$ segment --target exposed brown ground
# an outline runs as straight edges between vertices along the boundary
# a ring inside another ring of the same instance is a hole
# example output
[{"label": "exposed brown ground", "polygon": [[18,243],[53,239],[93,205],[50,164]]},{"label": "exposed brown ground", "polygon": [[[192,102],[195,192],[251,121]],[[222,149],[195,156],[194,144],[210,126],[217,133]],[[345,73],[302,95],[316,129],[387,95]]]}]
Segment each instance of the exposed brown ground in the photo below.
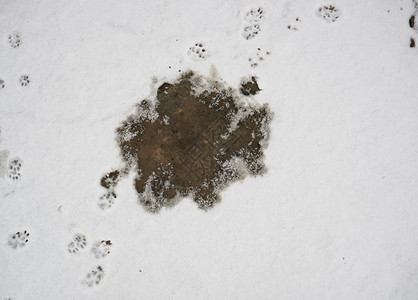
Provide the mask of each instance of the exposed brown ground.
[{"label": "exposed brown ground", "polygon": [[[188,71],[175,83],[164,83],[158,89],[156,102],[144,100],[138,105],[137,113],[128,117],[116,131],[121,153],[127,167],[123,170],[110,172],[102,178],[101,185],[113,193],[119,179],[133,168],[137,173],[135,180],[135,188],[138,193],[139,201],[148,211],[158,212],[161,207],[174,205],[181,197],[191,195],[201,209],[208,209],[220,200],[219,192],[230,182],[242,178],[247,174],[254,175],[262,174],[265,170],[263,162],[263,148],[268,139],[268,126],[272,118],[267,105],[255,108],[241,103],[233,89],[225,88],[220,82],[212,81],[209,88],[201,85],[202,90],[198,94],[195,89],[203,79]],[[260,90],[254,77],[247,87],[242,86],[246,94],[254,94]]]}]

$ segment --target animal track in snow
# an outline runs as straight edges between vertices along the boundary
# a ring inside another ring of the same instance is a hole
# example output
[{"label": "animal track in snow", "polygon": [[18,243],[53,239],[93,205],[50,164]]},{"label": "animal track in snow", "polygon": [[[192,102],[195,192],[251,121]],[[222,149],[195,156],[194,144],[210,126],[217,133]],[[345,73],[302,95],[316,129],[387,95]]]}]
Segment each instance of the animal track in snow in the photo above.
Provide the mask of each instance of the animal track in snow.
[{"label": "animal track in snow", "polygon": [[67,249],[70,254],[78,254],[80,250],[80,249],[84,249],[87,245],[87,240],[85,235],[83,234],[77,233],[79,234],[75,234],[72,240],[69,244]]},{"label": "animal track in snow", "polygon": [[25,246],[28,241],[29,234],[26,230],[23,232],[18,232],[14,234],[11,234],[9,237],[8,243],[10,247],[11,247],[14,249],[21,248]]},{"label": "animal track in snow", "polygon": [[117,197],[115,192],[113,190],[109,190],[99,198],[98,205],[100,209],[105,210],[111,208],[114,204]]},{"label": "animal track in snow", "polygon": [[20,85],[24,87],[28,86],[30,82],[29,76],[27,75],[22,75],[21,77],[20,75],[19,81]]},{"label": "animal track in snow", "polygon": [[326,22],[331,23],[335,22],[336,21],[340,18],[341,14],[340,10],[334,6],[333,5],[325,6],[326,5],[319,7],[316,13],[318,17],[319,17],[325,20]]},{"label": "animal track in snow", "polygon": [[21,168],[23,164],[23,161],[19,158],[15,158],[10,161],[8,168],[9,171],[8,176],[11,180],[16,181],[21,179]]},{"label": "animal track in snow", "polygon": [[11,47],[13,48],[17,48],[21,45],[22,41],[21,34],[18,32],[14,32],[8,35],[8,41]]},{"label": "animal track in snow", "polygon": [[188,51],[188,55],[192,58],[196,60],[201,59],[206,59],[208,55],[207,50],[206,50],[203,42],[198,42],[191,46]]},{"label": "animal track in snow", "polygon": [[260,7],[256,9],[250,9],[246,14],[244,20],[245,18],[245,23],[243,31],[243,37],[247,40],[253,39],[261,30],[261,22],[264,16],[264,12],[262,8]]},{"label": "animal track in snow", "polygon": [[243,35],[246,40],[249,40],[255,37],[260,31],[260,24],[256,23],[252,24],[250,24],[244,27],[244,30]]},{"label": "animal track in snow", "polygon": [[0,89],[1,89],[5,88],[5,85],[4,80],[0,79]]},{"label": "animal track in snow", "polygon": [[121,177],[121,173],[117,170],[106,174],[106,175],[102,177],[101,182],[100,184],[107,189],[106,193],[101,196],[98,201],[98,205],[100,209],[105,210],[111,208],[114,204],[117,197],[117,196],[114,190]]},{"label": "animal track in snow", "polygon": [[106,257],[110,252],[112,246],[112,242],[109,240],[101,240],[103,241],[96,242],[93,247],[92,250],[93,255],[98,259]]},{"label": "animal track in snow", "polygon": [[91,288],[99,284],[101,284],[100,283],[104,276],[104,271],[102,267],[103,266],[98,266],[94,268],[88,273],[87,274],[82,282],[83,285]]},{"label": "animal track in snow", "polygon": [[269,51],[261,51],[261,48],[257,48],[257,51],[255,56],[249,58],[248,61],[250,62],[250,66],[253,68],[254,68],[258,67],[261,62],[265,60],[264,55],[269,55],[272,53]]}]

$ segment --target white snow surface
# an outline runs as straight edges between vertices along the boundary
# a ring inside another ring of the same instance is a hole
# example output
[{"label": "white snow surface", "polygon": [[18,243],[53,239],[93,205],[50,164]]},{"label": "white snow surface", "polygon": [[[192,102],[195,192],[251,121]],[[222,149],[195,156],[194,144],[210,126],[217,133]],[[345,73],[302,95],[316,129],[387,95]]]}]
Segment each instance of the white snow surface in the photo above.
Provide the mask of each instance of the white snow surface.
[{"label": "white snow surface", "polygon": [[[0,79],[5,82],[0,94],[1,154],[10,161],[18,157],[22,162],[19,180],[11,180],[6,173],[0,179],[0,299],[208,299],[418,299],[418,49],[409,47],[410,38],[418,35],[407,23],[414,11],[413,2],[408,0],[339,0],[332,3],[317,1],[181,0],[177,1],[91,0],[56,1],[0,0]],[[236,182],[223,191],[221,203],[206,213],[188,198],[156,215],[148,213],[139,205],[133,183],[133,173],[119,183],[114,207],[102,212],[97,204],[104,191],[99,184],[104,173],[121,165],[114,129],[134,110],[136,102],[156,96],[154,82],[173,81],[183,71],[191,69],[208,76],[213,68],[229,86],[237,87],[243,76],[256,76],[262,91],[252,100],[268,104],[274,113],[269,144],[265,152],[266,175]],[[340,17],[330,24],[315,14],[320,6],[331,4],[339,9]],[[66,249],[76,234],[86,235],[86,246],[73,256]],[[112,241],[111,251],[106,257],[96,258],[91,249],[103,240]],[[202,43],[210,55],[190,55],[195,43]],[[7,243],[17,231],[22,234],[21,247],[13,248]],[[247,13],[262,7],[262,20],[248,20]],[[243,30],[250,25],[259,32],[246,39]],[[20,81],[26,75],[30,80]]]}]

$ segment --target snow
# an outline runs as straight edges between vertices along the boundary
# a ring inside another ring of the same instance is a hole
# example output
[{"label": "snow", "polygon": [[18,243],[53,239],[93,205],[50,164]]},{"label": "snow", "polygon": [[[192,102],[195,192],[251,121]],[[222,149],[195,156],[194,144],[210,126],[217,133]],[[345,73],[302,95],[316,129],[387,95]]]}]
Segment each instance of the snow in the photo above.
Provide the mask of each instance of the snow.
[{"label": "snow", "polygon": [[[0,5],[0,79],[4,81],[4,88],[0,89],[0,170],[18,157],[22,162],[20,180],[11,180],[6,173],[0,179],[0,299],[204,299],[416,299],[418,292],[418,152],[417,49],[409,47],[410,37],[418,39],[418,33],[409,27],[408,21],[415,10],[413,0],[340,1],[331,3],[316,1],[131,1],[17,1],[1,0]],[[175,80],[180,73],[190,69],[207,76],[216,73],[229,85],[237,88],[243,76],[256,76],[262,91],[252,98],[260,104],[267,103],[274,114],[269,144],[265,151],[266,175],[232,183],[222,194],[222,202],[206,213],[188,198],[156,215],[147,213],[139,204],[133,184],[133,173],[119,182],[116,203],[104,212],[97,206],[103,191],[99,181],[105,172],[121,165],[114,129],[136,109],[136,103],[155,96],[156,83]],[[335,22],[328,22],[316,14],[321,5],[334,5],[341,13]],[[86,247],[73,256],[68,252],[68,246],[76,234],[86,235]],[[112,242],[111,254],[97,258],[92,249],[103,240]],[[28,242],[15,249],[8,244],[12,234],[29,232]],[[262,18],[248,16],[249,12],[262,8]],[[91,280],[100,274],[99,265],[103,272],[98,285]],[[203,47],[208,55],[195,54]],[[260,31],[256,34],[244,36],[253,29]]]}]

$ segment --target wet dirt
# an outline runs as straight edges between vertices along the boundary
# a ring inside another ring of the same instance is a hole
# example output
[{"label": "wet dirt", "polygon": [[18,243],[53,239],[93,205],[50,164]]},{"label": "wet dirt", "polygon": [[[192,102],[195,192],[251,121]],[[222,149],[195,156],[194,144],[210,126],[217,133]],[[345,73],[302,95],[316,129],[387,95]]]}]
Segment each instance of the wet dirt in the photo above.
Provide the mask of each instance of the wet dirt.
[{"label": "wet dirt", "polygon": [[[138,104],[136,113],[130,116],[116,129],[117,139],[125,165],[123,169],[110,172],[101,179],[101,185],[112,192],[120,179],[132,170],[136,172],[134,185],[139,197],[139,202],[149,212],[158,212],[163,206],[172,206],[185,196],[191,196],[201,209],[208,209],[220,200],[220,193],[229,183],[243,178],[247,175],[262,175],[266,169],[263,162],[263,152],[269,137],[269,125],[272,118],[268,105],[249,105],[240,98],[238,91],[217,80],[208,80],[190,71],[181,75],[175,83],[166,82],[159,86],[155,101],[145,100]],[[241,88],[241,92],[253,95],[260,90],[254,77]]]},{"label": "wet dirt", "polygon": [[244,80],[241,84],[241,86],[240,90],[243,95],[247,96],[252,95],[256,95],[260,90],[257,81],[255,77],[251,77],[251,79],[249,80]]}]

